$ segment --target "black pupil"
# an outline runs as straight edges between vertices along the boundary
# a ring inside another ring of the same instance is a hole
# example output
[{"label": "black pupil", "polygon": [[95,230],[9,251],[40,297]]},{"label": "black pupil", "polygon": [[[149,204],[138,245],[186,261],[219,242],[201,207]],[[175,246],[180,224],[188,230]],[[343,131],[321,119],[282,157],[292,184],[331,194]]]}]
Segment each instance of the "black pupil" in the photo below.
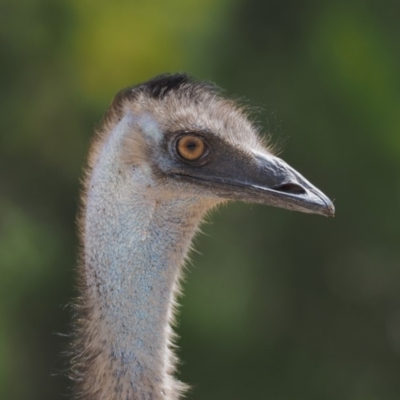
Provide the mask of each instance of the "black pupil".
[{"label": "black pupil", "polygon": [[187,143],[187,146],[186,146],[188,150],[192,152],[193,151],[196,149],[197,145],[197,143],[193,141],[189,141],[191,142]]}]

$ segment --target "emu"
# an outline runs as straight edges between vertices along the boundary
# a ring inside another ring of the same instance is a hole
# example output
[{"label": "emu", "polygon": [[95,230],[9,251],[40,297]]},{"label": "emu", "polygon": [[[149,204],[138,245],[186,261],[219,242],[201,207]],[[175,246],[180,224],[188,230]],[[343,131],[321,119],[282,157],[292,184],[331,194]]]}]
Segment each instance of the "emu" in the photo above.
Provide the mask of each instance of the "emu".
[{"label": "emu", "polygon": [[219,204],[234,200],[257,203],[333,217],[335,207],[326,196],[286,163],[272,154],[272,150],[259,137],[245,110],[234,101],[224,98],[213,84],[196,81],[184,74],[165,74],[139,85],[123,90],[116,95],[93,142],[89,156],[80,218],[81,258],[78,269],[80,296],[78,300],[72,349],[71,366],[76,398],[90,400],[178,400],[184,393],[187,387],[175,378],[176,359],[173,352],[174,335],[172,328],[176,296],[179,292],[181,269],[199,224],[207,212]]}]

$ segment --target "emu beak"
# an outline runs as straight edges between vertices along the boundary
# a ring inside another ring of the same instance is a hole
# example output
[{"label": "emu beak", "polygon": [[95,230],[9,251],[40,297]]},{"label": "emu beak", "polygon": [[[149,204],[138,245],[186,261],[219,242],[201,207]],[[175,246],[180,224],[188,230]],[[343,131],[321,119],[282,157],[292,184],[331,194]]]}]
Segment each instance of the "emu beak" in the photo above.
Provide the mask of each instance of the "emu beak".
[{"label": "emu beak", "polygon": [[243,184],[247,193],[248,201],[272,205],[278,207],[308,213],[312,213],[327,216],[334,216],[335,212],[335,208],[332,202],[327,196],[308,181],[299,173],[280,158],[267,154],[254,152],[255,164],[252,169],[251,177],[246,177],[242,175],[241,180],[244,178]]},{"label": "emu beak", "polygon": [[263,204],[308,213],[318,214],[326,216],[334,216],[335,210],[333,203],[328,197],[313,185],[294,169],[281,159],[267,153],[254,152],[245,156],[232,155],[229,159],[226,155],[221,155],[218,167],[202,176],[190,174],[192,178],[203,181],[205,185],[212,186],[213,192],[221,198]]},{"label": "emu beak", "polygon": [[318,214],[326,216],[334,216],[335,210],[333,203],[328,197],[313,185],[294,169],[281,159],[268,153],[254,152],[243,152],[226,148],[217,153],[212,162],[199,168],[184,168],[174,173],[176,177],[194,182],[197,186],[200,184],[210,189],[213,194],[222,199],[241,201],[263,204],[308,213]]}]

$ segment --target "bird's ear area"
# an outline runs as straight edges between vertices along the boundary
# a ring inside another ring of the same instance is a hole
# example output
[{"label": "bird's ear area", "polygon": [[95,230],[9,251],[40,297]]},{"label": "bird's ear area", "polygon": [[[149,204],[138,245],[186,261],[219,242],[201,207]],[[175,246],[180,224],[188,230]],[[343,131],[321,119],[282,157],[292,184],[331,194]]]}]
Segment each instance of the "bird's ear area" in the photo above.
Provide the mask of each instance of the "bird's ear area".
[{"label": "bird's ear area", "polygon": [[147,114],[136,116],[130,113],[130,123],[123,139],[122,148],[122,160],[129,165],[140,165],[148,161],[154,149],[162,138],[162,133],[157,123],[153,117]]}]

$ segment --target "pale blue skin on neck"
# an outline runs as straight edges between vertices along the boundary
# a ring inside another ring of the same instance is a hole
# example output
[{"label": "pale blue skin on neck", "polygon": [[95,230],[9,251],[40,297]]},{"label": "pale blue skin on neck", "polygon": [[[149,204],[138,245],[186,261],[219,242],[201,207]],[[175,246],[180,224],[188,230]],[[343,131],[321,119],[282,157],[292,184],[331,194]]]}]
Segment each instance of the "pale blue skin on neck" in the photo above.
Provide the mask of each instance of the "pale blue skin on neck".
[{"label": "pale blue skin on neck", "polygon": [[160,386],[151,390],[160,395],[159,399],[176,397],[175,382],[171,375],[173,371],[173,356],[168,347],[172,330],[170,326],[180,270],[201,219],[213,203],[208,200],[202,201],[193,196],[185,195],[160,187],[152,176],[150,167],[146,165],[134,166],[121,159],[125,138],[137,130],[157,142],[162,136],[156,121],[148,115],[136,117],[129,113],[115,126],[104,144],[94,166],[87,193],[87,205],[84,229],[84,254],[86,278],[89,290],[89,300],[94,308],[94,314],[88,323],[88,329],[92,330],[103,355],[98,360],[98,369],[107,373],[107,367],[101,364],[108,362],[111,366],[110,385],[113,373],[123,377],[126,394],[131,386],[145,397],[150,394],[150,389],[144,386],[147,381],[155,382]]}]

